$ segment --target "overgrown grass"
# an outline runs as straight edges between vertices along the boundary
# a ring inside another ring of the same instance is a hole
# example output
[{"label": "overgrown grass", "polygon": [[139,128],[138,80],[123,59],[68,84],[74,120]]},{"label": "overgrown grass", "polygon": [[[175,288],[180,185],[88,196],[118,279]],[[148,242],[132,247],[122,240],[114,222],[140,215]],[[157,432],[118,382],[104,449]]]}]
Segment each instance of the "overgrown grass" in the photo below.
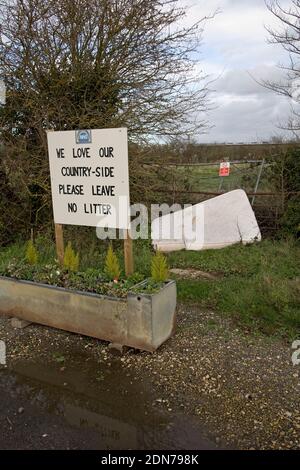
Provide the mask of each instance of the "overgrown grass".
[{"label": "overgrown grass", "polygon": [[[265,240],[260,243],[245,246],[240,244],[219,250],[191,251],[183,251],[168,254],[168,263],[171,268],[189,269],[190,268],[217,274],[217,280],[197,279],[181,279],[177,277],[178,295],[178,300],[185,303],[195,303],[204,309],[212,309],[220,314],[232,317],[240,324],[252,330],[260,331],[267,334],[294,337],[300,334],[300,243],[292,239],[275,241]],[[150,260],[151,246],[148,241],[136,241],[135,246],[135,255],[136,269],[145,275],[150,272]]]},{"label": "overgrown grass", "polygon": [[[202,309],[212,309],[221,314],[232,317],[240,324],[252,330],[258,330],[268,334],[274,334],[295,337],[300,333],[300,244],[294,240],[280,241],[264,241],[250,246],[237,245],[220,250],[210,250],[198,252],[175,252],[168,255],[169,267],[185,269],[191,268],[218,274],[216,280],[198,279],[178,279],[178,300],[187,303],[197,303]],[[84,274],[84,283],[88,282],[88,287],[91,291],[95,282],[103,274],[105,257],[108,244],[98,240],[94,235],[88,239],[84,237],[75,239],[74,245],[80,254],[80,272]],[[138,274],[136,280],[150,276],[152,251],[150,241],[139,241],[134,242],[135,267]],[[32,271],[36,269],[43,273],[43,266],[52,263],[55,271],[55,248],[54,243],[39,237],[35,242],[39,253],[37,268],[30,266],[26,267],[28,279],[32,275]],[[8,265],[14,260],[24,264],[26,243],[19,243],[0,250],[0,273],[6,273]],[[114,249],[118,256],[124,278],[123,241],[114,241]]]},{"label": "overgrown grass", "polygon": [[205,308],[210,308],[223,314],[232,316],[240,323],[248,327],[258,329],[268,334],[274,334],[287,335],[293,337],[300,333],[300,248],[299,243],[292,241],[266,241],[257,244],[246,246],[238,245],[219,250],[211,250],[200,252],[187,252],[173,253],[169,255],[169,262],[173,267],[182,268],[194,268],[213,273],[217,272],[221,275],[215,281],[205,280],[178,280],[178,293],[179,299],[185,302],[194,302]]}]

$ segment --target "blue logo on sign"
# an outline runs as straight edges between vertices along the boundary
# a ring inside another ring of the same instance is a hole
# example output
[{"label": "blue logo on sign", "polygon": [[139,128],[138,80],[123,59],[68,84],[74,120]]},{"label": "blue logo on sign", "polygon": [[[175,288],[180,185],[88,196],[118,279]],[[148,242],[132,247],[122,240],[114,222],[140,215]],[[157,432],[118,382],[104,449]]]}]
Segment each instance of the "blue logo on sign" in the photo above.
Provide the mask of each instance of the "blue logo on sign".
[{"label": "blue logo on sign", "polygon": [[76,143],[79,144],[86,144],[91,143],[92,139],[91,138],[91,131],[89,130],[78,130],[80,131],[76,131]]}]

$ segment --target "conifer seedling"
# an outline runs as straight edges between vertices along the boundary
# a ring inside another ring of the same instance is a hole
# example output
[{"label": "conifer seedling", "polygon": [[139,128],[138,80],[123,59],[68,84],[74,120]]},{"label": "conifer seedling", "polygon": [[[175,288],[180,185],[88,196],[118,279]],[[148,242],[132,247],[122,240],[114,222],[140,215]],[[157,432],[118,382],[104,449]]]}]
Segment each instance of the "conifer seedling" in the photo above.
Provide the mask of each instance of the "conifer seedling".
[{"label": "conifer seedling", "polygon": [[169,274],[169,270],[166,257],[159,251],[158,250],[154,256],[153,255],[151,266],[151,275],[153,280],[158,283],[166,282],[168,278]]},{"label": "conifer seedling", "polygon": [[109,278],[114,281],[118,281],[120,276],[120,267],[118,259],[116,255],[113,250],[112,244],[110,244],[106,257],[105,264],[105,271]]},{"label": "conifer seedling", "polygon": [[27,245],[26,254],[26,261],[31,265],[36,265],[38,260],[38,254],[37,249],[36,249],[32,240],[30,240]]},{"label": "conifer seedling", "polygon": [[64,268],[70,272],[74,272],[78,271],[79,265],[79,254],[74,252],[73,248],[72,247],[71,242],[68,242],[64,255]]}]

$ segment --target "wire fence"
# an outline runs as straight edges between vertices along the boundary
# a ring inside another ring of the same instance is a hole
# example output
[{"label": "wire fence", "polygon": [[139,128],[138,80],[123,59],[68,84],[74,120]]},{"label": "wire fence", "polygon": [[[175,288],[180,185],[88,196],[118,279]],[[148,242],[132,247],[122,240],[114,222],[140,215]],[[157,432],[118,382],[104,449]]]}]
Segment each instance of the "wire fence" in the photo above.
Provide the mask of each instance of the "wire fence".
[{"label": "wire fence", "polygon": [[220,161],[205,163],[182,163],[172,162],[163,164],[159,163],[148,163],[143,165],[148,170],[155,172],[157,179],[155,190],[159,202],[163,202],[185,204],[190,203],[195,204],[236,189],[243,189],[247,195],[255,213],[262,232],[266,234],[273,233],[278,229],[280,219],[283,213],[286,199],[291,195],[300,196],[300,192],[289,192],[280,191],[274,185],[271,176],[273,162],[262,160],[235,160],[230,162],[230,171],[228,176],[219,176]]}]

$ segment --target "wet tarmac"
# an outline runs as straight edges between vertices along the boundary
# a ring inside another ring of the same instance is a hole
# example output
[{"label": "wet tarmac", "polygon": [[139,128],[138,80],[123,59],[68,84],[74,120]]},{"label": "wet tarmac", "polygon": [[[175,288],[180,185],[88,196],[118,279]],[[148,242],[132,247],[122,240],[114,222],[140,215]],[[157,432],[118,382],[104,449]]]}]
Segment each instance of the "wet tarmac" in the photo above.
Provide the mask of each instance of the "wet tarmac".
[{"label": "wet tarmac", "polygon": [[76,351],[71,364],[67,364],[58,356],[55,362],[45,362],[18,361],[8,368],[0,368],[1,421],[0,449],[96,449],[100,450],[146,449],[150,450],[189,449],[211,449],[216,446],[205,437],[205,433],[199,426],[197,420],[182,414],[167,413],[159,410],[153,404],[158,398],[147,379],[142,381],[122,368],[119,359],[112,358],[110,365],[95,362],[88,354],[80,354]]}]

